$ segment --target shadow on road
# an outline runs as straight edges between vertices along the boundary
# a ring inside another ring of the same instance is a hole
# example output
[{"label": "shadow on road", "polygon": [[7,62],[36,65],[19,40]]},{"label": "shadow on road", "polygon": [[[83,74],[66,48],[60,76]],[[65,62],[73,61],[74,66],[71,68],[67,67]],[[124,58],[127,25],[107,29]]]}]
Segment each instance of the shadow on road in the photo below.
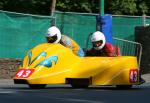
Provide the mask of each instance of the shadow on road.
[{"label": "shadow on road", "polygon": [[[143,90],[150,89],[150,87],[148,86],[133,86],[133,87],[129,89],[121,88],[117,88],[114,86],[95,86],[97,87],[92,86],[87,88],[72,88],[71,86],[67,85],[68,86],[64,85],[63,86],[59,85],[53,85],[55,86],[51,85],[48,85],[47,87],[42,90],[79,90],[79,89],[82,90],[80,89],[85,90],[113,90],[111,91],[115,90],[113,91],[120,90],[128,90],[132,91],[139,90]],[[8,89],[23,90],[40,90],[42,89],[32,89],[30,88],[26,85],[20,85],[22,86],[18,85],[16,86],[0,86],[0,89]]]}]

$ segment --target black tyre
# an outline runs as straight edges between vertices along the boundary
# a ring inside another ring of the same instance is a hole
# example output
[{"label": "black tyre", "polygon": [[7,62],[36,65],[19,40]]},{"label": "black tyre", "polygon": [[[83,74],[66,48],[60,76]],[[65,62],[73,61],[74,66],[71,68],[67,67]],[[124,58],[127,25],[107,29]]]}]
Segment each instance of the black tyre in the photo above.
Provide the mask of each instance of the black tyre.
[{"label": "black tyre", "polygon": [[74,88],[88,88],[88,87],[90,83],[88,78],[76,79],[77,78],[73,79],[70,79],[70,83],[68,84],[72,84],[70,85]]},{"label": "black tyre", "polygon": [[116,85],[117,89],[131,89],[132,87],[132,85]]},{"label": "black tyre", "polygon": [[29,84],[29,87],[33,89],[44,89],[46,86],[46,84]]},{"label": "black tyre", "polygon": [[74,88],[88,88],[89,85],[83,84],[72,84],[70,85]]}]

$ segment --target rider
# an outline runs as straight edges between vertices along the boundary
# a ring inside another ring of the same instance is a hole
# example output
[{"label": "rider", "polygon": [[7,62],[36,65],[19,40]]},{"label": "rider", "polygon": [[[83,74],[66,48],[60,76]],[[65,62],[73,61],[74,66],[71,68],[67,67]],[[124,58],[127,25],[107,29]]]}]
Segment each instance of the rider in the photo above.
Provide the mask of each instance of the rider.
[{"label": "rider", "polygon": [[91,40],[93,47],[89,50],[86,51],[86,56],[105,56],[112,57],[120,55],[120,53],[119,49],[112,45],[113,44],[107,43],[106,44],[106,40],[105,37],[103,33],[99,31],[94,32],[91,36]]},{"label": "rider", "polygon": [[55,26],[50,27],[47,31],[47,33],[46,38],[48,43],[59,43],[66,47],[71,49],[73,52],[75,54],[81,57],[85,56],[84,55],[84,53],[81,47],[73,40],[67,36],[65,35],[61,35],[61,33],[59,29]]}]

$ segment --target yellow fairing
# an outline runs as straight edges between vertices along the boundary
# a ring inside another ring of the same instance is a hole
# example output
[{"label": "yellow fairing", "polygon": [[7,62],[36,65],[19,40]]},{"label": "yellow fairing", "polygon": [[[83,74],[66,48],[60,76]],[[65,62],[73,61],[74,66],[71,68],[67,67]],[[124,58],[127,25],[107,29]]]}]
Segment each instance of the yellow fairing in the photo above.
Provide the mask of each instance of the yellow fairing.
[{"label": "yellow fairing", "polygon": [[28,52],[24,59],[22,64],[19,69],[26,69],[26,70],[30,69],[34,70],[32,74],[31,74],[26,77],[22,76],[22,72],[17,74],[14,78],[16,80],[25,80],[30,84],[65,84],[66,82],[66,78],[83,78],[90,79],[90,84],[93,85],[123,85],[138,84],[139,82],[139,74],[137,62],[137,58],[135,57],[130,56],[110,57],[79,57],[74,54],[71,50],[59,44],[50,44],[46,43],[37,46]]}]

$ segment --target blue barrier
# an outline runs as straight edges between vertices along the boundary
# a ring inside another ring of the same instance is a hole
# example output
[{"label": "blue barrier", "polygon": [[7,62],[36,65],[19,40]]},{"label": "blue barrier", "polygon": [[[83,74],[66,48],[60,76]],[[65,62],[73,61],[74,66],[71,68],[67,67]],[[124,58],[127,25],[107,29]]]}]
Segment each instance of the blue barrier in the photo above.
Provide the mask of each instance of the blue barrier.
[{"label": "blue barrier", "polygon": [[97,22],[97,25],[101,25],[100,26],[99,30],[104,33],[106,40],[106,42],[108,42],[112,44],[113,43],[112,32],[112,15],[108,14],[103,16],[98,15],[96,18]]}]

